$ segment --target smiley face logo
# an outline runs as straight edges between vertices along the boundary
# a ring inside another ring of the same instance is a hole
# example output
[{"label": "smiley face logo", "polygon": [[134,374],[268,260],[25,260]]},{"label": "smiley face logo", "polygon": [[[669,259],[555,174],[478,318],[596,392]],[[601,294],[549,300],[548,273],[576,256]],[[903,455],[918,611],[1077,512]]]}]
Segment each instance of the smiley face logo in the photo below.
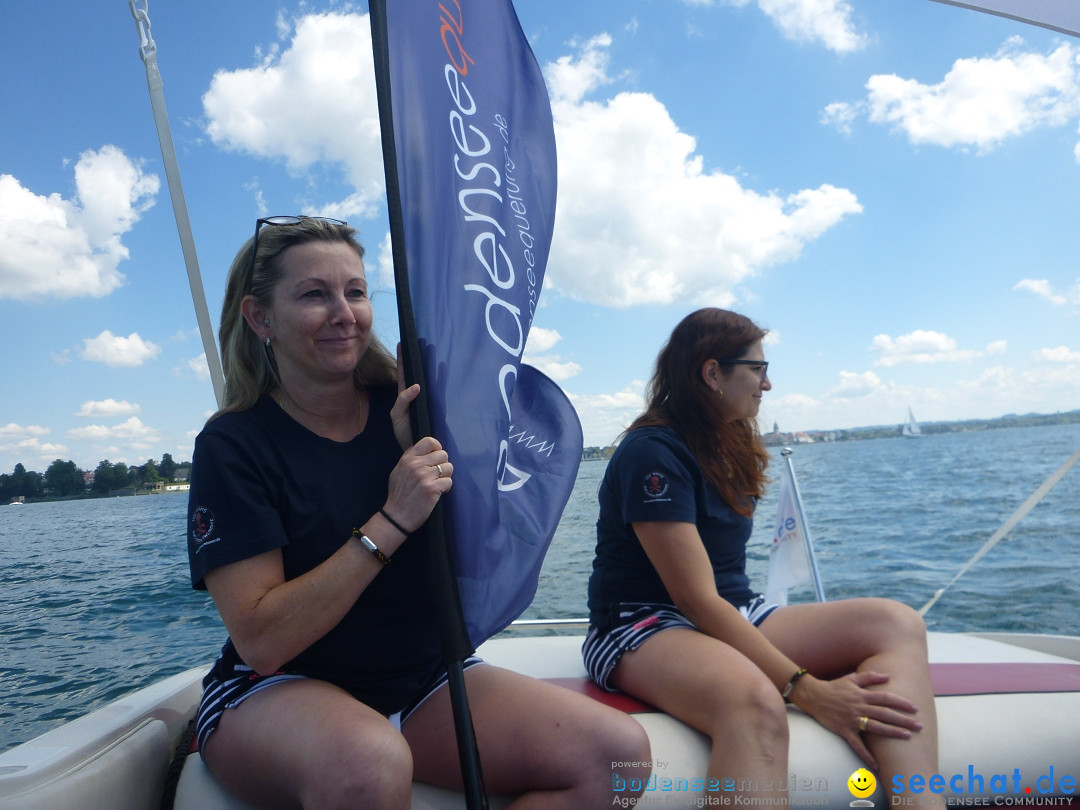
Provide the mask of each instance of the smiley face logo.
[{"label": "smiley face logo", "polygon": [[873,773],[864,768],[861,768],[851,774],[848,780],[848,787],[851,794],[858,798],[866,798],[873,794],[876,788],[876,779]]}]

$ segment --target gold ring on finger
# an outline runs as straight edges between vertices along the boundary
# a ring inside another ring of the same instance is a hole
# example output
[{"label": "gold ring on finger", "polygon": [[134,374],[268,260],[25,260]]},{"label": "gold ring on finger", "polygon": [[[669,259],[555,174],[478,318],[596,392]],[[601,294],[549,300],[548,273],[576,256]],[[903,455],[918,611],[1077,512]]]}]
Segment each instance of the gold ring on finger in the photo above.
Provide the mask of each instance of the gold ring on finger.
[{"label": "gold ring on finger", "polygon": [[868,716],[859,716],[858,720],[859,728],[860,732],[866,732],[869,720]]},{"label": "gold ring on finger", "polygon": [[441,478],[442,476],[442,471],[441,464],[436,464],[435,467],[437,471],[437,478]]}]

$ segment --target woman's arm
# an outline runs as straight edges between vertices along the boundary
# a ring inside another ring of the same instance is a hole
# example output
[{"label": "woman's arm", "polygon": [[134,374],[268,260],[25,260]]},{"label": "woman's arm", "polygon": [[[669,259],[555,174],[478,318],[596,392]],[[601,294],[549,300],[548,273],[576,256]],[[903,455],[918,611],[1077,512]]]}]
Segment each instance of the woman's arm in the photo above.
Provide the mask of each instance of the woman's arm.
[{"label": "woman's arm", "polygon": [[[286,582],[280,548],[210,570],[204,580],[240,657],[260,675],[276,671],[336,626],[383,567],[374,555],[353,535],[329,559],[302,575]],[[385,509],[395,522],[411,531],[422,525],[442,494],[450,489],[452,467],[438,442],[429,436],[406,451],[391,474]],[[389,557],[407,538],[382,515],[377,513],[358,529],[373,541]],[[437,474],[436,465],[442,465],[442,477]]]},{"label": "woman's arm", "polygon": [[726,600],[718,594],[710,561],[696,526],[686,522],[641,522],[632,524],[632,528],[675,604],[701,631],[731,646],[753,661],[781,691],[799,667],[778,650]]},{"label": "woman's arm", "polygon": [[[680,522],[640,522],[631,525],[676,606],[703,632],[733,647],[753,662],[779,690],[783,690],[799,668],[717,592],[710,561],[695,524]],[[875,733],[898,738],[907,738],[922,725],[913,717],[918,708],[910,701],[893,693],[865,688],[887,682],[887,674],[866,671],[830,680],[821,680],[808,673],[797,680],[797,686],[791,691],[790,700],[823,726],[843,737],[866,763],[876,768],[876,763],[857,730],[859,717],[872,705],[892,710]]]}]

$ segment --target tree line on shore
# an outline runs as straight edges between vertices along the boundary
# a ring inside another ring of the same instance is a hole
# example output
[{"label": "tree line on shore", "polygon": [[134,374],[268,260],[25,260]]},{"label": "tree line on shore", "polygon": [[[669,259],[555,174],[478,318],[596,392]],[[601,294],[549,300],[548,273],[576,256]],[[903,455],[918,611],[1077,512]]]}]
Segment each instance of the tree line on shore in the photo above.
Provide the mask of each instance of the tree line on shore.
[{"label": "tree line on shore", "polygon": [[150,459],[142,466],[102,460],[93,471],[79,469],[73,461],[54,460],[44,473],[28,471],[22,463],[17,463],[11,474],[0,474],[0,503],[17,499],[32,500],[100,496],[123,490],[138,490],[148,485],[187,480],[191,462],[176,463],[170,453],[164,453],[160,461]]},{"label": "tree line on shore", "polygon": [[[26,500],[99,496],[122,490],[135,490],[161,482],[187,481],[191,462],[176,463],[170,454],[164,453],[160,461],[149,460],[142,466],[129,466],[121,462],[101,461],[93,471],[80,470],[73,461],[54,460],[44,473],[26,470],[23,464],[17,463],[12,474],[0,474],[0,504],[22,497]],[[994,419],[923,423],[921,427],[925,436],[938,433],[1080,422],[1080,409],[1063,413],[1045,414],[1008,415]],[[899,426],[883,426],[831,431],[813,431],[806,434],[814,441],[845,441],[899,436]],[[583,449],[582,461],[608,459],[615,450],[614,446],[603,447],[591,446]],[[781,434],[774,426],[774,434],[766,434],[767,443],[777,444],[791,441],[791,434]]]}]

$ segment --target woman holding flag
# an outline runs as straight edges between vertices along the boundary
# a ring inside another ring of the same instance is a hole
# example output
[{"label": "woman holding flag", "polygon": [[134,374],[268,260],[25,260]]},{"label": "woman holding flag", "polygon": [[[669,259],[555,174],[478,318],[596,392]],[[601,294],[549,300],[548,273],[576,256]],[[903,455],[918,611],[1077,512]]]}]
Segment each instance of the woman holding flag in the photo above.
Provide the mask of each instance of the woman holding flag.
[{"label": "woman holding flag", "polygon": [[787,795],[788,732],[785,705],[788,701],[843,738],[885,785],[894,774],[937,773],[937,730],[923,621],[909,607],[884,599],[865,599],[776,607],[752,590],[745,572],[745,545],[750,536],[755,503],[763,493],[768,457],[754,421],[764,393],[771,389],[762,343],[766,332],[737,313],[711,308],[694,312],[677,325],[657,360],[645,412],[630,425],[608,466],[599,494],[598,542],[589,587],[590,631],[584,646],[585,665],[600,686],[629,693],[674,716],[712,738],[709,777],[735,777],[757,787],[760,796],[780,803]]},{"label": "woman holding flag", "polygon": [[[207,678],[196,725],[200,752],[212,772],[232,794],[259,807],[352,808],[408,808],[413,779],[460,790],[462,782],[434,605],[429,598],[427,548],[420,537],[410,538],[453,484],[454,463],[432,436],[411,442],[407,414],[420,386],[401,389],[393,358],[372,333],[373,315],[360,247],[346,223],[311,217],[274,217],[257,221],[255,237],[241,249],[230,268],[220,330],[226,384],[224,403],[196,440],[189,504],[188,549],[194,588],[208,589],[228,631],[227,642]],[[645,763],[650,757],[644,731],[632,719],[585,697],[493,666],[476,665],[464,673],[487,787],[495,793],[521,795],[512,807],[607,807],[611,801],[611,761]],[[632,774],[645,781],[644,765]]]}]

